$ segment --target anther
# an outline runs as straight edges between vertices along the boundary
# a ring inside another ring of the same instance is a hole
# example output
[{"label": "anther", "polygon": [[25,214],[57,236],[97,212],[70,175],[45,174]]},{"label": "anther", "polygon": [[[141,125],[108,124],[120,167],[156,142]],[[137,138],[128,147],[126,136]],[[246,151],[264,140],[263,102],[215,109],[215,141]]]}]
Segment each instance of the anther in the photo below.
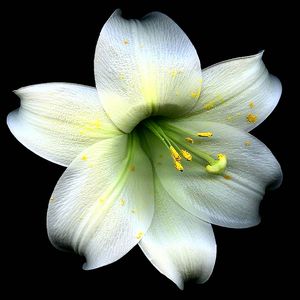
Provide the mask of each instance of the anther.
[{"label": "anther", "polygon": [[177,170],[183,172],[183,168],[184,169],[181,163],[177,161],[174,159],[174,165]]},{"label": "anther", "polygon": [[180,161],[181,159],[180,155],[178,153],[173,146],[170,146],[169,148],[172,156],[176,161]]},{"label": "anther", "polygon": [[212,137],[213,135],[213,133],[211,132],[199,132],[198,131],[197,136],[202,137]]},{"label": "anther", "polygon": [[193,144],[194,142],[194,140],[190,137],[186,137],[185,140],[186,141],[189,143]]},{"label": "anther", "polygon": [[192,160],[192,155],[187,151],[183,149],[181,149],[182,156],[187,160],[190,161]]}]

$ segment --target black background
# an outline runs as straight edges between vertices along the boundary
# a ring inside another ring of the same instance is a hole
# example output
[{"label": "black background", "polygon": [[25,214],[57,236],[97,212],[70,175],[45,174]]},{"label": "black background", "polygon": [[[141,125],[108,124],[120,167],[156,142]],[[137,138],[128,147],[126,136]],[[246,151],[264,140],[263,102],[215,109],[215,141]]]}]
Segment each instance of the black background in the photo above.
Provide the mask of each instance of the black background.
[{"label": "black background", "polygon": [[[294,236],[291,232],[293,226],[290,215],[298,198],[290,193],[292,176],[288,161],[295,153],[290,150],[290,134],[294,127],[290,124],[292,107],[288,104],[296,100],[291,93],[291,74],[294,67],[289,50],[294,48],[289,37],[296,23],[293,14],[294,8],[275,4],[265,7],[254,2],[232,6],[227,3],[221,6],[215,2],[210,5],[199,3],[197,8],[192,1],[141,1],[137,3],[121,1],[94,4],[84,1],[80,3],[45,2],[20,4],[13,3],[2,9],[1,44],[2,57],[1,112],[1,124],[4,130],[1,136],[3,174],[6,180],[1,180],[3,188],[2,200],[2,256],[5,284],[11,296],[20,293],[24,296],[35,296],[53,295],[74,297],[80,295],[102,297],[118,295],[140,297],[165,295],[183,297],[213,297],[217,295],[234,298],[283,292],[286,296],[293,290],[291,267],[297,271],[294,260]],[[186,32],[198,51],[203,68],[219,61],[235,57],[249,55],[265,49],[264,60],[270,72],[279,77],[283,85],[282,99],[273,114],[252,133],[264,142],[273,152],[281,164],[284,172],[284,182],[280,189],[267,193],[261,207],[262,222],[258,227],[242,230],[237,230],[215,227],[215,233],[218,246],[218,254],[214,273],[205,285],[187,284],[184,293],[156,270],[137,247],[119,261],[111,265],[89,272],[81,270],[82,257],[57,251],[48,241],[45,223],[47,203],[56,182],[65,169],[35,155],[17,142],[5,126],[5,116],[20,105],[18,99],[11,91],[27,85],[45,82],[72,82],[94,86],[93,65],[94,50],[101,28],[115,8],[122,8],[125,17],[138,18],[151,11],[158,10],[167,14]]]}]

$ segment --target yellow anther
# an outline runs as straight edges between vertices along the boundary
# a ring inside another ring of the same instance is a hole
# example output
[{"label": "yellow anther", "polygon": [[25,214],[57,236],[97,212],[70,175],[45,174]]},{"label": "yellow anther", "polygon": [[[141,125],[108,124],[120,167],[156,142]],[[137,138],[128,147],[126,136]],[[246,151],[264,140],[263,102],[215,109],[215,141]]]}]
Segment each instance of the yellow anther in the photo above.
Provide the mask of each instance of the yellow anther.
[{"label": "yellow anther", "polygon": [[125,205],[125,200],[123,199],[120,200],[120,205],[123,206]]},{"label": "yellow anther", "polygon": [[213,133],[211,132],[199,132],[198,131],[197,136],[202,137],[212,137],[213,135]]},{"label": "yellow anther", "polygon": [[210,165],[207,165],[206,168],[207,172],[214,174],[219,174],[223,173],[226,167],[227,163],[227,159],[226,155],[220,153],[220,154],[217,155],[217,159],[214,164]]},{"label": "yellow anther", "polygon": [[194,140],[190,137],[186,137],[185,140],[186,141],[189,143],[193,144],[194,142]]},{"label": "yellow anther", "polygon": [[253,101],[252,101],[250,103],[249,101],[249,106],[252,110],[255,106],[255,105]]},{"label": "yellow anther", "polygon": [[251,146],[252,142],[251,144],[251,141],[245,141],[244,144],[246,146]]},{"label": "yellow anther", "polygon": [[183,156],[186,160],[191,161],[192,159],[192,155],[187,151],[183,149],[182,148],[181,152]]},{"label": "yellow anther", "polygon": [[127,39],[124,39],[123,41],[124,45],[127,45],[129,43]]},{"label": "yellow anther", "polygon": [[177,161],[174,159],[174,165],[177,170],[183,172],[183,168],[184,169],[181,163]]},{"label": "yellow anther", "polygon": [[144,232],[140,231],[136,234],[136,238],[138,239],[140,239],[144,236]]},{"label": "yellow anther", "polygon": [[223,175],[224,179],[229,180],[233,179],[231,178],[233,177],[227,174],[225,174]]},{"label": "yellow anther", "polygon": [[257,116],[251,113],[249,113],[246,118],[248,119],[246,120],[250,123],[255,123],[257,120]]},{"label": "yellow anther", "polygon": [[176,161],[180,161],[181,159],[180,155],[178,153],[173,146],[169,146],[171,147],[169,148],[172,156]]},{"label": "yellow anther", "polygon": [[81,157],[82,160],[86,161],[88,159],[87,155],[83,154]]}]

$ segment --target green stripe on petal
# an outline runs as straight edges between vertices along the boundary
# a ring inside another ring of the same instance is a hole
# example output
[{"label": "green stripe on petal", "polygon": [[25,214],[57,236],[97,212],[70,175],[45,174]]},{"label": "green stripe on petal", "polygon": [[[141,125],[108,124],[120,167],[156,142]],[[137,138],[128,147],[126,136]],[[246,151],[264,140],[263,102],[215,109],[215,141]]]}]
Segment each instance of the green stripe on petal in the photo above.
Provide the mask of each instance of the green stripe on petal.
[{"label": "green stripe on petal", "polygon": [[164,188],[159,181],[158,177],[155,177],[155,214],[151,226],[139,244],[139,245],[152,264],[162,273],[170,279],[181,289],[183,289],[185,281],[193,279],[200,283],[207,281],[212,273],[216,257],[216,245],[211,224],[202,221],[185,210],[179,205],[176,202]]},{"label": "green stripe on petal", "polygon": [[102,107],[96,89],[91,87],[76,84],[64,83],[48,83],[29,86],[20,89],[15,92],[21,99],[21,107],[8,115],[7,123],[14,136],[25,146],[40,156],[63,166],[68,166],[71,162],[82,150],[103,139],[112,137],[121,134],[107,116]]},{"label": "green stripe on petal", "polygon": [[95,55],[95,71],[96,85],[105,110],[118,128],[125,132],[129,132],[142,120],[151,115],[162,115],[170,117],[180,116],[191,110],[199,99],[202,81],[200,62],[196,51],[189,39],[181,29],[167,16],[158,12],[150,13],[140,20],[127,20],[121,17],[121,12],[117,9],[105,24],[100,34]]},{"label": "green stripe on petal", "polygon": [[50,199],[47,220],[47,227],[50,240],[57,248],[70,248],[87,258],[83,269],[93,269],[113,262],[120,258],[139,242],[150,225],[153,216],[154,204],[152,170],[149,160],[140,147],[138,139],[132,135],[125,135],[101,141],[82,152],[69,166],[58,182]]}]

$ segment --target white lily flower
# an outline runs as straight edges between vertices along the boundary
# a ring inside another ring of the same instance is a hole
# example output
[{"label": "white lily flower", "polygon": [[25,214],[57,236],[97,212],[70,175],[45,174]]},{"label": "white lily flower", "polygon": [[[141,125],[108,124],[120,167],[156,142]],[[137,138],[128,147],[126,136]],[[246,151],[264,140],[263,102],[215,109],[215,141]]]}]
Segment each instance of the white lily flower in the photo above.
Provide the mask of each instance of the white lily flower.
[{"label": "white lily flower", "polygon": [[62,249],[72,249],[87,258],[83,269],[93,269],[117,261],[138,243],[148,258],[159,271],[172,280],[182,289],[185,280],[192,278],[201,283],[205,282],[212,273],[216,257],[216,245],[211,224],[235,228],[245,228],[259,224],[259,204],[267,187],[278,187],[282,176],[280,166],[268,148],[247,132],[262,122],[276,106],[281,94],[281,84],[277,78],[269,74],[262,60],[262,52],[256,55],[234,59],[219,63],[202,71],[197,53],[187,36],[170,18],[159,12],[150,13],[141,20],[125,20],[118,9],[109,19],[101,31],[95,53],[95,68],[96,88],[66,83],[52,83],[29,86],[15,91],[21,99],[21,107],[8,115],[8,126],[17,139],[35,153],[51,161],[68,167],[58,182],[50,199],[47,220],[49,238],[55,247]]}]

